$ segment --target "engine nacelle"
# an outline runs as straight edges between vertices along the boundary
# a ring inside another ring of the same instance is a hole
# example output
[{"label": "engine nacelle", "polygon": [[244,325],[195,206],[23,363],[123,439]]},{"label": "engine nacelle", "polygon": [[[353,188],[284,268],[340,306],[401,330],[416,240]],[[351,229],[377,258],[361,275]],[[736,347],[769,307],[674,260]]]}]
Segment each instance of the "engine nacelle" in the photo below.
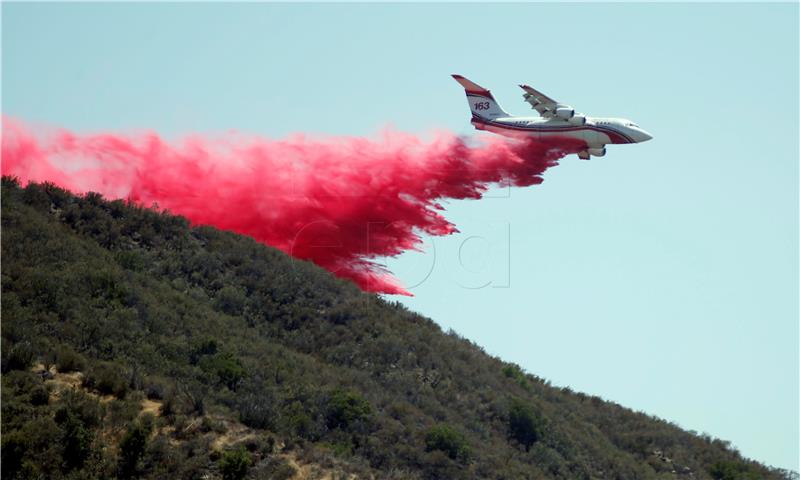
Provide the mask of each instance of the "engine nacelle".
[{"label": "engine nacelle", "polygon": [[562,119],[572,119],[575,113],[574,109],[570,107],[558,107],[555,111],[555,115],[558,117]]},{"label": "engine nacelle", "polygon": [[569,119],[569,123],[575,125],[585,125],[587,120],[585,116],[583,115],[574,115],[573,117]]},{"label": "engine nacelle", "polygon": [[588,154],[592,156],[601,157],[605,155],[606,153],[606,149],[607,148],[604,147],[600,148],[590,148],[587,150]]}]

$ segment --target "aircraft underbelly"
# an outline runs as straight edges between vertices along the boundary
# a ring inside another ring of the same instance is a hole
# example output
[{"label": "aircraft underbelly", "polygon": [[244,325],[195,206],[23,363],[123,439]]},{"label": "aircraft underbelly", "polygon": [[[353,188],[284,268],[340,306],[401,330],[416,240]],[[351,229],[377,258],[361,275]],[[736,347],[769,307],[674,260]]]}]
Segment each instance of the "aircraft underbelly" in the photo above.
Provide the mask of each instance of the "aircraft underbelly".
[{"label": "aircraft underbelly", "polygon": [[508,127],[501,125],[484,124],[476,122],[472,124],[479,130],[484,130],[503,135],[510,136],[515,136],[524,135],[543,140],[562,138],[571,138],[584,141],[589,145],[601,145],[611,143],[609,138],[604,134],[588,128],[558,130],[554,129],[547,129],[529,128],[525,129]]},{"label": "aircraft underbelly", "polygon": [[608,142],[603,142],[604,135],[589,129],[570,129],[572,130],[558,131],[541,131],[538,138],[545,139],[563,138],[565,137],[583,141],[589,145],[606,143]]}]

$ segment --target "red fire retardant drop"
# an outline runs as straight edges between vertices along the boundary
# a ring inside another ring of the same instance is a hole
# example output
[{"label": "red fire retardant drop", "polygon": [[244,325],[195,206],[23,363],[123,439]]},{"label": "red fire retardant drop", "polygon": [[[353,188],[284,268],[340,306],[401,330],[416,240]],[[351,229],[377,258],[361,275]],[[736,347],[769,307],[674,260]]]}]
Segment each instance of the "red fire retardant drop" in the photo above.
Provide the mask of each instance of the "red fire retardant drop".
[{"label": "red fire retardant drop", "polygon": [[494,137],[472,142],[443,132],[426,142],[410,134],[386,133],[376,140],[354,137],[311,139],[300,134],[281,141],[232,134],[221,139],[192,136],[170,144],[154,133],[135,135],[100,134],[80,135],[63,130],[36,133],[17,119],[3,118],[2,174],[16,176],[23,183],[48,181],[77,193],[96,191],[109,198],[125,198],[142,206],[157,206],[186,217],[195,224],[204,224],[244,234],[301,259],[308,259],[368,291],[410,295],[397,280],[374,260],[380,257],[394,256],[421,246],[420,234],[445,235],[458,231],[442,214],[441,199],[479,199],[490,184],[525,186],[542,183],[542,173],[566,154],[580,150],[583,145],[568,139],[545,143],[523,139],[516,140]]}]

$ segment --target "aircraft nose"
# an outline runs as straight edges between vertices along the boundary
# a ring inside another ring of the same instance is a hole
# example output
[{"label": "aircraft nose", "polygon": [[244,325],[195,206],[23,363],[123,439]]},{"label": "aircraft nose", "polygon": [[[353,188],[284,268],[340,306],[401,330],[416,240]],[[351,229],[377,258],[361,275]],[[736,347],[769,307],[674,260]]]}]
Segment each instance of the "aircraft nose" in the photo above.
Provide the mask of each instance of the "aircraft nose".
[{"label": "aircraft nose", "polygon": [[652,139],[653,137],[652,135],[645,131],[641,129],[640,128],[638,134],[637,143],[639,143],[644,142]]}]

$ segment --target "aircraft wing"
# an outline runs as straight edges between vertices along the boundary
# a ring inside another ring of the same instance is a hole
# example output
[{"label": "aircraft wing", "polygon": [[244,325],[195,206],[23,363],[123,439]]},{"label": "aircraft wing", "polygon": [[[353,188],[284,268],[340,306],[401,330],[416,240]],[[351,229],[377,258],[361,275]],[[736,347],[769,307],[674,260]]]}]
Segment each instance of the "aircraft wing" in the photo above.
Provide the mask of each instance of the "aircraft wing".
[{"label": "aircraft wing", "polygon": [[526,92],[523,95],[524,99],[543,117],[548,118],[553,116],[557,107],[559,106],[559,103],[530,86],[526,85],[519,85]]}]

